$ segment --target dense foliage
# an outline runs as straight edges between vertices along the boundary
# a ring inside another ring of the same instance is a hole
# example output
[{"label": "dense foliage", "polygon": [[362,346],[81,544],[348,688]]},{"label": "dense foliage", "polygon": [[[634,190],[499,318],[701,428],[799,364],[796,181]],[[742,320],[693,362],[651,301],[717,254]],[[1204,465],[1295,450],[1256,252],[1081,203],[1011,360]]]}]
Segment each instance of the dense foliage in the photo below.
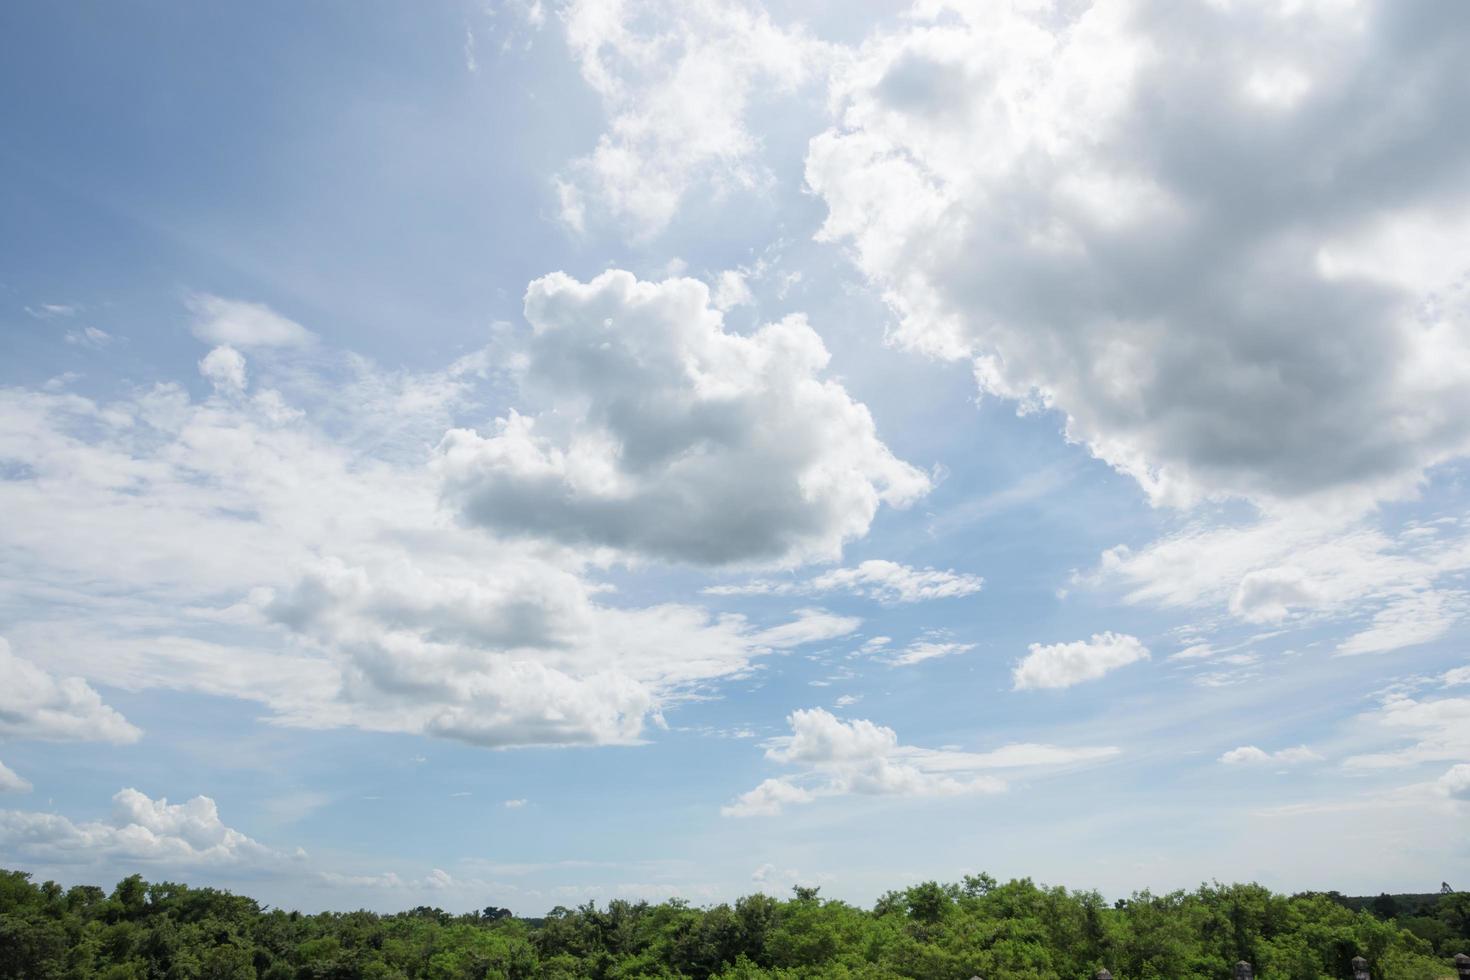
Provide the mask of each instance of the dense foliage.
[{"label": "dense foliage", "polygon": [[1369,957],[1376,980],[1426,980],[1455,975],[1448,957],[1470,944],[1470,893],[1446,893],[1402,922],[1349,908],[1339,895],[1280,896],[1256,885],[1214,885],[1158,896],[1144,892],[1110,905],[1098,894],[1037,886],[1028,879],[1000,884],[987,875],[967,876],[961,884],[926,883],[883,896],[870,911],[820,897],[816,889],[799,888],[789,901],[758,894],[700,909],[676,900],[655,905],[622,901],[553,910],[542,920],[521,920],[496,907],[463,916],[423,907],[390,916],[365,912],[308,914],[264,909],[254,900],[217,890],[126,878],[109,894],[96,887],[32,883],[27,873],[0,870],[0,977],[4,980],[356,980],[487,980],[660,977],[735,980],[818,978],[1086,978],[1105,965],[1118,978],[1228,978],[1237,959],[1250,960],[1260,978],[1348,978],[1353,955]]}]

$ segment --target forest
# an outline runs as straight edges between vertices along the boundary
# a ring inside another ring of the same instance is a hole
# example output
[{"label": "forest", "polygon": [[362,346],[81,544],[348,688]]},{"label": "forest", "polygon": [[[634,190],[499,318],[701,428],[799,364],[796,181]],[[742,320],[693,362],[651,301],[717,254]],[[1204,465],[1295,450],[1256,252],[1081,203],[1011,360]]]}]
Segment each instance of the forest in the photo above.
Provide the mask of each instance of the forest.
[{"label": "forest", "polygon": [[1431,980],[1456,976],[1453,955],[1470,949],[1470,891],[1418,897],[1401,911],[1391,896],[1350,900],[1334,893],[1277,894],[1256,884],[1214,884],[1158,895],[1144,891],[1110,903],[1098,893],[970,874],[955,884],[928,882],[885,894],[869,909],[822,897],[818,888],[799,887],[785,900],[757,893],[728,904],[697,907],[676,899],[656,904],[620,900],[552,910],[540,919],[522,919],[495,905],[464,915],[425,906],[394,914],[284,911],[226,891],[127,877],[112,889],[34,881],[27,872],[0,870],[0,979],[22,980],[567,980],[647,977],[732,979],[865,978],[1083,980],[1106,968],[1116,980],[1226,980],[1240,959],[1253,963],[1256,978],[1303,980],[1352,978],[1352,958],[1366,957],[1374,980]]}]

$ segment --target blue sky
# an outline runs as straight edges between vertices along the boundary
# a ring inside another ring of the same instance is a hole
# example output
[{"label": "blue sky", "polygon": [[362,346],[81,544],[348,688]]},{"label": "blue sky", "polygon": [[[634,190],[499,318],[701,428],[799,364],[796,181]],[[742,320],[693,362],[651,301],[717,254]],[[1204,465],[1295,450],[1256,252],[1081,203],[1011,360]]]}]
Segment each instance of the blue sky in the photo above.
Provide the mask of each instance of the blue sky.
[{"label": "blue sky", "polygon": [[276,904],[309,908],[507,905],[522,914],[618,896],[714,901],[803,883],[860,903],[901,884],[986,870],[1108,893],[1250,878],[1282,890],[1422,891],[1470,877],[1470,525],[1465,478],[1470,449],[1470,142],[1449,123],[1470,107],[1470,12],[1430,1],[847,3],[521,1],[492,4],[12,4],[1,10],[0,513],[0,863],[71,883],[131,874],[237,888]]}]

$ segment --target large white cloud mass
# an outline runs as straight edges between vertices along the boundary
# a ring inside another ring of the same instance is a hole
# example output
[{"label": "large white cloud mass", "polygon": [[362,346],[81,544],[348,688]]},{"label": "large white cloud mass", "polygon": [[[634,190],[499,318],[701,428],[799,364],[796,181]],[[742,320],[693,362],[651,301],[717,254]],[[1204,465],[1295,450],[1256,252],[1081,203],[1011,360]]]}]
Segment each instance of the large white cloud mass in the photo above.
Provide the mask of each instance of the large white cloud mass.
[{"label": "large white cloud mass", "polygon": [[572,545],[610,546],[631,553],[705,564],[800,561],[839,557],[843,542],[866,532],[880,504],[906,506],[930,488],[924,473],[897,459],[878,437],[871,415],[835,381],[821,378],[829,356],[820,338],[799,315],[766,325],[748,336],[727,332],[704,284],[686,279],[642,283],[626,272],[610,271],[585,284],[559,273],[534,281],[527,291],[525,310],[533,331],[520,357],[522,393],[543,407],[535,415],[509,414],[488,436],[463,428],[446,434],[436,462],[449,498],[472,523],[500,532],[548,537]]},{"label": "large white cloud mass", "polygon": [[1102,0],[1089,4],[924,0],[899,27],[873,36],[836,75],[832,93],[839,123],[810,143],[806,179],[830,208],[822,236],[849,245],[857,263],[898,312],[897,340],[945,357],[971,359],[984,391],[1064,414],[1067,435],[1139,482],[1156,502],[1187,503],[1206,495],[1241,494],[1268,505],[1305,500],[1351,507],[1409,492],[1428,466],[1470,450],[1470,187],[1470,136],[1447,122],[1470,114],[1470,6],[1433,0],[1251,0],[1181,4],[1168,0]]},{"label": "large white cloud mass", "polygon": [[[275,356],[247,366],[236,352],[228,383],[200,400],[176,384],[160,384],[101,401],[51,386],[0,389],[0,600],[16,649],[45,651],[48,670],[87,679],[58,680],[0,647],[0,734],[128,740],[138,735],[88,684],[191,690],[261,702],[279,724],[433,734],[491,746],[634,743],[665,708],[748,672],[763,654],[852,633],[861,620],[811,609],[766,626],[685,603],[622,603],[589,574],[589,551],[557,544],[597,536],[596,523],[566,485],[547,484],[544,528],[529,497],[512,541],[464,526],[442,505],[443,477],[480,517],[491,491],[474,483],[484,473],[510,492],[531,491],[526,470],[498,471],[484,455],[506,444],[455,429],[433,470],[433,447],[472,404],[490,353],[479,351],[441,371],[389,373],[359,358],[319,350],[308,363]],[[631,491],[596,502],[633,545],[658,547],[638,535],[693,548],[701,519],[720,524],[719,505],[735,506],[722,480],[761,475],[739,503],[752,508],[733,522],[766,554],[822,550],[863,529],[878,499],[921,490],[925,479],[889,455],[873,434],[870,417],[835,385],[809,377],[821,345],[800,323],[770,328],[757,340],[725,336],[709,320],[686,323],[666,311],[707,313],[702,294],[687,285],[637,286],[615,274],[590,287],[567,287],[592,302],[625,286],[658,308],[628,327],[627,343],[599,353],[579,320],[531,345],[529,376],[552,387],[566,378],[537,368],[538,344],[567,345],[567,371],[594,370],[598,356],[644,358],[655,368],[587,385],[596,405],[572,419],[573,442],[545,452],[581,464],[608,458],[581,447],[587,433],[627,436],[627,451],[612,454]],[[764,398],[816,416],[759,413]],[[660,378],[687,361],[695,375]],[[711,531],[725,555],[741,547]],[[559,418],[549,410],[543,428],[556,435]],[[660,540],[655,520],[674,530]]]},{"label": "large white cloud mass", "polygon": [[821,708],[795,710],[787,719],[793,734],[770,740],[765,747],[765,758],[796,770],[790,774],[767,779],[721,809],[724,816],[742,817],[779,814],[786,805],[810,803],[822,798],[854,794],[922,797],[1004,792],[1007,782],[989,774],[989,770],[1073,765],[1113,757],[1120,750],[1111,746],[1070,748],[1030,743],[1016,743],[983,753],[900,745],[895,730],[863,719],[844,721]]}]

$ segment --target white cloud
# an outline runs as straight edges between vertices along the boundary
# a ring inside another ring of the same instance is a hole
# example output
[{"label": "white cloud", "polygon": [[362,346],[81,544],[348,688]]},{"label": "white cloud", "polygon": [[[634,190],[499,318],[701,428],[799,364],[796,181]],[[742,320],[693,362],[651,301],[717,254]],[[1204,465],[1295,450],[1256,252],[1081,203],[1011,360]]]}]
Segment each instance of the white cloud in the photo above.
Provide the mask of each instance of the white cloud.
[{"label": "white cloud", "polygon": [[143,733],[114,709],[103,703],[100,694],[80,677],[58,678],[13,653],[7,640],[0,637],[0,736],[63,741],[102,741],[120,744],[135,742]]},{"label": "white cloud", "polygon": [[[1410,767],[1429,762],[1470,760],[1470,698],[1417,699],[1405,693],[1395,692],[1385,696],[1379,708],[1362,716],[1360,720],[1367,731],[1376,732],[1401,746],[1383,751],[1355,755],[1345,760],[1344,767],[1351,769],[1377,769]],[[1402,745],[1407,738],[1412,744]]]},{"label": "white cloud", "polygon": [[737,270],[727,270],[720,273],[717,279],[712,304],[715,308],[723,312],[740,306],[754,304],[754,298],[746,281],[744,274]]},{"label": "white cloud", "polygon": [[975,644],[932,639],[919,639],[912,642],[891,657],[888,661],[896,666],[907,666],[930,660],[964,653],[974,648]]},{"label": "white cloud", "polygon": [[543,536],[574,545],[610,546],[630,553],[705,564],[799,561],[838,557],[844,541],[865,533],[880,503],[904,507],[929,490],[925,474],[894,457],[878,437],[870,414],[837,383],[820,377],[829,357],[818,335],[797,315],[745,336],[726,332],[703,284],[693,280],[641,283],[627,272],[610,271],[584,285],[558,272],[530,284],[525,312],[534,330],[522,354],[522,394],[545,405],[540,414],[501,417],[490,436],[455,428],[442,439],[436,463],[448,499],[474,524],[505,533]]},{"label": "white cloud", "polygon": [[1230,612],[1246,621],[1253,623],[1279,623],[1288,617],[1294,607],[1312,607],[1322,600],[1300,567],[1278,567],[1254,570],[1243,577],[1230,601]]},{"label": "white cloud", "polygon": [[214,800],[201,795],[181,804],[169,804],[165,798],[154,800],[132,788],[124,788],[113,797],[113,811],[108,820],[76,823],[61,815],[29,811],[0,811],[0,844],[31,859],[86,863],[112,859],[161,863],[176,866],[258,865],[280,862],[285,856],[222,824]]},{"label": "white cloud", "polygon": [[1071,765],[1105,759],[1118,754],[1114,746],[1071,748],[1024,743],[1009,745],[988,753],[971,753],[948,749],[927,749],[900,744],[895,730],[863,719],[844,721],[821,708],[795,710],[787,719],[793,734],[770,740],[764,753],[768,760],[796,769],[793,774],[767,779],[722,808],[723,815],[737,817],[779,814],[785,806],[810,803],[822,798],[854,794],[920,797],[997,793],[1006,790],[1005,781],[985,773],[991,769]]},{"label": "white cloud", "polygon": [[565,222],[579,232],[585,226],[587,201],[646,236],[658,232],[672,219],[688,191],[698,183],[716,194],[758,188],[770,180],[758,158],[759,140],[746,129],[746,117],[752,99],[767,92],[791,93],[813,74],[826,49],[797,31],[779,28],[759,5],[721,0],[639,0],[574,0],[563,12],[567,43],[580,65],[582,76],[602,101],[609,122],[595,149],[555,179]]},{"label": "white cloud", "polygon": [[1464,614],[1466,606],[1465,594],[1435,590],[1427,590],[1392,599],[1374,615],[1369,626],[1351,636],[1338,645],[1337,653],[1347,655],[1384,652],[1431,642],[1447,634],[1451,628]]},{"label": "white cloud", "polygon": [[1219,526],[1198,520],[1136,552],[1122,546],[1104,553],[1097,569],[1077,580],[1082,584],[1123,587],[1125,601],[1153,603],[1167,607],[1222,608],[1246,622],[1279,625],[1332,621],[1361,625],[1337,649],[1342,654],[1377,652],[1431,641],[1446,634],[1465,614],[1468,598],[1454,578],[1470,567],[1470,527],[1459,521],[1405,527],[1391,534],[1365,519],[1292,510],[1263,516],[1248,524]]},{"label": "white cloud", "polygon": [[[177,385],[158,385],[107,403],[43,389],[0,389],[0,459],[15,478],[0,481],[0,580],[12,602],[9,635],[28,649],[47,650],[48,667],[128,690],[168,688],[257,701],[275,724],[428,734],[493,746],[636,743],[662,710],[748,672],[761,655],[852,633],[861,620],[813,610],[767,624],[677,603],[644,606],[604,601],[607,587],[588,577],[590,553],[534,539],[509,541],[456,525],[440,504],[440,485],[427,451],[469,403],[485,357],[471,354],[441,371],[384,373],[362,359],[322,353],[309,364],[259,359],[249,397],[195,401]],[[134,738],[137,731],[103,707],[85,680],[67,680],[15,707],[32,731],[44,729],[29,708],[48,705],[44,730],[56,735],[64,718],[75,732]]]},{"label": "white cloud", "polygon": [[1445,795],[1453,799],[1470,802],[1470,764],[1461,763],[1451,767],[1437,781],[1437,788]]},{"label": "white cloud", "polygon": [[1217,653],[1209,643],[1195,643],[1168,657],[1169,661],[1185,661],[1211,659]]},{"label": "white cloud", "polygon": [[243,392],[247,384],[246,359],[236,350],[227,346],[213,348],[199,363],[200,373],[211,382],[216,391],[225,394],[238,394]]},{"label": "white cloud", "polygon": [[1470,666],[1454,668],[1446,672],[1441,678],[1443,686],[1448,687],[1470,684]]},{"label": "white cloud", "polygon": [[1222,754],[1218,761],[1227,765],[1292,765],[1322,761],[1322,756],[1306,746],[1301,746],[1270,752],[1265,751],[1253,745],[1237,747]]},{"label": "white cloud", "polygon": [[0,762],[0,792],[7,792],[22,793],[29,792],[33,788],[31,783]]},{"label": "white cloud", "polygon": [[516,809],[524,807],[529,802],[523,798],[518,798],[516,799],[509,799],[504,801],[503,806],[509,809]]},{"label": "white cloud", "polygon": [[1107,632],[1094,635],[1088,640],[1048,645],[1034,643],[1029,646],[1029,653],[1013,667],[1013,682],[1015,690],[1055,688],[1064,688],[1083,682],[1097,679],[1112,671],[1136,662],[1149,659],[1149,652],[1138,639],[1129,635]]},{"label": "white cloud", "polygon": [[1470,191],[1462,178],[1470,156],[1470,136],[1443,122],[1462,114],[1470,39],[1463,10],[1424,0],[1363,0],[1351,17],[1323,4],[1197,4],[1182,12],[1166,0],[1108,0],[1064,9],[1022,1],[975,4],[938,0],[869,39],[836,71],[831,92],[837,121],[809,145],[806,178],[830,209],[821,237],[843,243],[898,315],[897,341],[947,358],[970,359],[983,391],[1063,415],[1068,437],[1137,480],[1155,502],[1183,504],[1214,494],[1359,506],[1412,493],[1426,468],[1470,450]]},{"label": "white cloud", "polygon": [[190,297],[189,306],[194,316],[191,330],[199,339],[214,345],[238,348],[265,347],[302,347],[310,345],[315,339],[314,335],[299,324],[279,314],[265,305],[200,293]]},{"label": "white cloud", "polygon": [[972,595],[983,589],[984,581],[981,577],[952,570],[922,569],[886,560],[865,560],[855,567],[834,569],[801,581],[757,579],[742,583],[706,587],[703,591],[711,595],[807,595],[834,592],[847,592],[887,604],[911,603]]}]

